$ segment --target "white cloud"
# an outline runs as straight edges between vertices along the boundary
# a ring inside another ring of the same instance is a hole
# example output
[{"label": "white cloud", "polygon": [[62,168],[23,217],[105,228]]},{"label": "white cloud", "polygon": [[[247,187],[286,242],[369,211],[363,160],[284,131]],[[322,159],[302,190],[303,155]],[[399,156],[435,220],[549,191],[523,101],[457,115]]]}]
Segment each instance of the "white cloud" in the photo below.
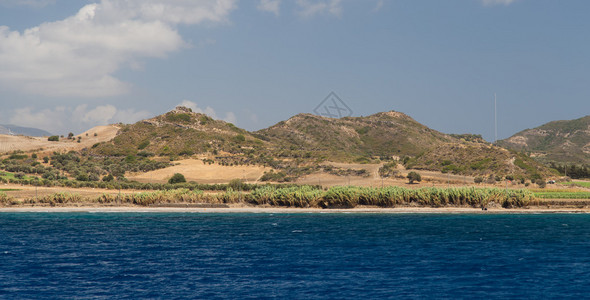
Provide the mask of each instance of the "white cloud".
[{"label": "white cloud", "polygon": [[117,109],[117,111],[110,121],[108,122],[111,123],[134,123],[141,120],[148,118],[153,114],[147,111],[136,111],[133,109],[127,109],[125,110]]},{"label": "white cloud", "polygon": [[11,114],[10,123],[17,125],[43,129],[53,133],[81,132],[95,126],[119,123],[134,123],[138,121],[149,117],[151,113],[144,111],[136,111],[132,109],[120,110],[111,105],[102,105],[89,110],[87,105],[81,105],[74,107],[65,107],[61,106],[53,109],[44,109],[36,111],[29,107],[15,109]]},{"label": "white cloud", "polygon": [[311,17],[320,14],[326,14],[326,13],[338,16],[342,15],[342,9],[341,4],[342,0],[297,0],[297,4],[300,8],[299,15],[306,17]]},{"label": "white cloud", "polygon": [[257,7],[258,9],[259,10],[273,13],[278,16],[280,11],[280,4],[281,0],[260,0],[260,1]]},{"label": "white cloud", "polygon": [[227,16],[236,6],[236,0],[204,0],[200,1],[178,0],[134,0],[120,1],[102,0],[101,2],[87,5],[80,9],[77,14],[60,21],[45,23],[22,32],[12,31],[7,26],[0,26],[0,84],[22,92],[57,97],[102,97],[122,94],[128,91],[129,85],[114,76],[115,72],[124,67],[136,68],[141,65],[138,60],[152,57],[161,58],[187,45],[174,26],[179,24],[220,23],[226,22]]},{"label": "white cloud", "polygon": [[515,2],[517,0],[481,0],[484,5],[499,5],[497,4],[509,5]]},{"label": "white cloud", "polygon": [[218,118],[215,110],[209,106],[208,106],[204,109],[200,108],[195,102],[187,100],[184,100],[179,104],[176,106],[183,106],[191,109],[193,112],[205,114],[211,117],[211,118],[219,120],[220,119],[227,122],[235,124],[237,120],[235,113],[231,112],[226,112],[224,118]]},{"label": "white cloud", "polygon": [[223,121],[234,124],[238,121],[237,120],[236,115],[232,112],[227,112],[224,118],[223,117]]}]

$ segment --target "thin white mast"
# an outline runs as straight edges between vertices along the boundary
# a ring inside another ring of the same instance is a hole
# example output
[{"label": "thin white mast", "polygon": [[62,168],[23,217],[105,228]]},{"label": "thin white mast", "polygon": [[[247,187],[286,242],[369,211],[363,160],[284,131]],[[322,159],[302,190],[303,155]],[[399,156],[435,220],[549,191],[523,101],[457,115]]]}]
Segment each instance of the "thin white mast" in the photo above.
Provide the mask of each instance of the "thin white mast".
[{"label": "thin white mast", "polygon": [[497,106],[496,93],[494,93],[494,120],[495,134],[495,138],[494,143],[498,142],[497,141],[497,122]]}]

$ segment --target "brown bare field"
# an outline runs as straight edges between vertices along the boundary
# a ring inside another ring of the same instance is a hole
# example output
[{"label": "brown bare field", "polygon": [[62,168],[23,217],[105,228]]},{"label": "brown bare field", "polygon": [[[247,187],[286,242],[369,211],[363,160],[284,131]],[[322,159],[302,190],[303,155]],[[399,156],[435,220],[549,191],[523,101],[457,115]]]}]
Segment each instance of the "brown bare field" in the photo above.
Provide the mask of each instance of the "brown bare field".
[{"label": "brown bare field", "polygon": [[[322,172],[315,173],[299,178],[295,183],[303,184],[320,185],[328,187],[333,186],[342,186],[347,185],[372,187],[389,186],[402,186],[415,188],[426,187],[444,187],[448,185],[457,186],[470,186],[474,185],[473,180],[474,178],[470,176],[462,176],[449,174],[445,174],[438,172],[418,170],[406,170],[403,166],[398,165],[397,169],[401,178],[388,178],[382,179],[379,175],[378,170],[384,164],[363,164],[339,163],[329,162],[328,164],[338,168],[359,170],[364,169],[368,171],[370,175],[369,177],[353,176],[338,176]],[[422,182],[409,185],[406,176],[410,171],[415,171],[422,175]]]},{"label": "brown bare field", "polygon": [[164,183],[176,173],[180,173],[184,175],[187,181],[194,181],[200,183],[206,183],[210,184],[219,183],[226,183],[234,179],[241,179],[247,182],[257,182],[259,178],[263,175],[265,171],[269,171],[270,168],[259,166],[223,166],[216,164],[205,164],[199,159],[186,159],[173,162],[176,165],[166,168],[143,173],[138,173],[126,175],[128,179],[140,182],[151,182]]},{"label": "brown bare field", "polygon": [[[55,151],[63,152],[61,151],[79,150],[90,147],[96,143],[109,141],[115,137],[119,129],[116,125],[109,125],[105,126],[97,126],[77,136],[72,140],[65,138],[60,138],[60,141],[56,142],[49,142],[46,137],[13,136],[11,135],[0,135],[0,154],[18,150],[26,152],[30,152],[51,153]],[[78,136],[82,137],[80,144],[76,140]],[[93,136],[96,132],[97,136]]]}]

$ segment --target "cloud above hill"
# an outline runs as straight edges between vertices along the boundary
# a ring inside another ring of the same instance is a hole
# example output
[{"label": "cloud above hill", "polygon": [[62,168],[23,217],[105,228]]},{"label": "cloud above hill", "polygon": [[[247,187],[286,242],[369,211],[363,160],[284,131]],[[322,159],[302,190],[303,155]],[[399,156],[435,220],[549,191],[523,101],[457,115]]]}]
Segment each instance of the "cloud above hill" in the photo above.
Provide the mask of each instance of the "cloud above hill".
[{"label": "cloud above hill", "polygon": [[102,0],[101,2],[87,5],[80,9],[76,15],[54,22],[48,22],[21,32],[13,31],[5,26],[0,26],[0,84],[11,89],[28,93],[56,97],[99,97],[119,95],[128,91],[129,85],[114,76],[120,68],[137,66],[143,58],[163,58],[187,45],[175,27],[180,24],[191,25],[206,23],[224,23],[232,10],[236,8],[236,0],[205,0],[197,1],[175,0],[162,1],[150,0],[136,0],[118,1]]},{"label": "cloud above hill", "polygon": [[236,116],[234,112],[227,112],[225,113],[225,117],[221,118],[218,117],[216,112],[212,107],[208,106],[207,107],[203,109],[198,106],[198,104],[192,101],[186,100],[184,100],[179,104],[176,106],[183,106],[191,109],[193,112],[205,114],[213,118],[214,119],[220,119],[227,122],[234,124],[235,124],[237,120]]},{"label": "cloud above hill", "polygon": [[73,107],[57,106],[59,107],[36,110],[30,107],[18,108],[11,112],[11,116],[9,122],[16,125],[43,129],[54,133],[81,132],[95,126],[119,123],[133,123],[151,116],[151,113],[143,110],[139,111],[132,109],[118,109],[112,105],[101,105],[91,108],[86,104]]}]

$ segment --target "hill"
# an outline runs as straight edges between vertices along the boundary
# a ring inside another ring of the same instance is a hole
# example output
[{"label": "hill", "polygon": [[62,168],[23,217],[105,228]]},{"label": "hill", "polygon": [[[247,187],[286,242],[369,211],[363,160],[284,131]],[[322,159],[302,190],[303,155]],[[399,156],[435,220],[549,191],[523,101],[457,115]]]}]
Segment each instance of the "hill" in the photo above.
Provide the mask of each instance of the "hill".
[{"label": "hill", "polygon": [[497,144],[503,147],[517,151],[530,152],[532,156],[543,162],[548,162],[590,164],[590,116],[586,116],[575,120],[569,120],[553,121],[532,129],[527,129],[520,132],[507,139],[499,141]]},{"label": "hill", "polygon": [[347,117],[339,119],[328,118],[310,114],[299,114],[287,120],[265,129],[255,132],[257,136],[270,142],[274,147],[287,151],[303,151],[310,152],[324,159],[336,161],[343,161],[352,160],[358,162],[367,162],[373,157],[412,156],[417,155],[425,150],[440,144],[453,141],[452,137],[422,125],[410,117],[400,112],[391,111],[376,114],[365,117]]},{"label": "hill", "polygon": [[308,114],[300,114],[268,128],[256,132],[255,135],[269,141],[271,146],[284,151],[302,151],[330,161],[352,161],[362,163],[398,159],[409,169],[418,169],[465,175],[486,176],[491,174],[501,176],[511,175],[520,178],[540,178],[556,174],[524,154],[494,146],[482,139],[480,135],[467,134],[455,135],[448,135],[429,128],[400,112],[390,111],[363,117],[350,117],[334,119]]},{"label": "hill", "polygon": [[204,114],[196,113],[185,107],[177,107],[174,111],[129,125],[120,125],[120,131],[114,139],[108,142],[95,145],[88,151],[92,154],[111,156],[126,156],[130,155],[149,156],[167,156],[171,157],[188,156],[199,154],[207,154],[219,156],[245,154],[251,154],[257,150],[264,150],[264,142],[257,138],[247,131],[239,128],[230,123],[214,119]]},{"label": "hill", "polygon": [[[88,148],[95,144],[103,142],[109,141],[116,137],[119,127],[112,125],[106,126],[97,126],[79,135],[72,139],[62,138],[58,141],[48,141],[48,137],[35,137],[20,135],[0,135],[0,155],[7,152],[18,151],[36,152],[45,153],[75,151],[79,151],[85,148]],[[81,139],[78,141],[77,137]]]},{"label": "hill", "polygon": [[477,176],[483,176],[496,175],[502,177],[509,175],[517,179],[538,179],[559,175],[547,167],[524,154],[498,147],[486,142],[471,142],[464,140],[460,142],[448,143],[440,145],[426,151],[415,157],[409,159],[406,164],[407,168],[428,170],[454,174]]},{"label": "hill", "polygon": [[0,134],[8,135],[12,134],[17,135],[22,135],[26,136],[39,137],[49,136],[52,134],[48,132],[47,131],[35,128],[24,127],[12,125],[0,125]]},{"label": "hill", "polygon": [[543,177],[551,174],[548,169],[524,155],[491,145],[476,135],[448,135],[426,127],[405,114],[393,111],[380,113],[364,117],[350,117],[335,119],[308,114],[300,114],[267,128],[252,133],[223,121],[217,120],[183,107],[178,107],[171,112],[129,125],[119,125],[120,129],[116,137],[110,141],[96,144],[83,152],[91,156],[107,156],[148,157],[168,157],[172,160],[187,159],[196,155],[204,162],[228,166],[256,165],[270,167],[278,171],[267,176],[270,180],[288,180],[316,172],[328,171],[337,174],[352,174],[350,170],[326,167],[325,162],[359,163],[363,164],[399,161],[410,168],[468,175],[517,175],[524,178]]}]

